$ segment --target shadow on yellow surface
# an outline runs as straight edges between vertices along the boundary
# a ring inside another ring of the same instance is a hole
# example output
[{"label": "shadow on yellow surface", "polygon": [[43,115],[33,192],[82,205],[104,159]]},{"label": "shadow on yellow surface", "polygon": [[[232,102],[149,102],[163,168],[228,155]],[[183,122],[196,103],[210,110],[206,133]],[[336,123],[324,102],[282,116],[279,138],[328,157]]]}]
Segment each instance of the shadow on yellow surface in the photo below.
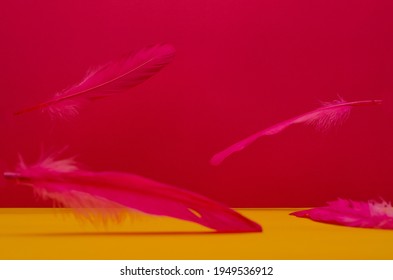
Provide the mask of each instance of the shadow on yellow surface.
[{"label": "shadow on yellow surface", "polygon": [[289,213],[300,209],[238,209],[243,215],[261,224],[264,231],[260,233],[216,233],[199,225],[169,218],[133,214],[121,224],[109,223],[102,227],[96,227],[75,218],[69,209],[24,209],[10,208],[0,210],[0,259],[162,259],[393,259],[393,231],[384,230],[353,228],[324,224],[289,216]]}]

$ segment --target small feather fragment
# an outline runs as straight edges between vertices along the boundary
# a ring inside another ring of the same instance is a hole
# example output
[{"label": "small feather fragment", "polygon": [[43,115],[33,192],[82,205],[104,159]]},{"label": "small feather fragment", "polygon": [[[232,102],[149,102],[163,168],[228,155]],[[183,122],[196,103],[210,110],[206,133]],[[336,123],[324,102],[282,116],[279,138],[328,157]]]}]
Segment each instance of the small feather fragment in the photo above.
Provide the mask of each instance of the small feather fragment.
[{"label": "small feather fragment", "polygon": [[215,154],[210,161],[211,165],[219,165],[228,157],[234,153],[242,150],[254,142],[261,137],[273,135],[279,133],[294,124],[304,123],[315,126],[319,130],[326,130],[332,126],[343,122],[348,117],[352,107],[358,106],[377,105],[381,104],[382,100],[363,100],[361,101],[345,102],[342,98],[329,103],[326,103],[321,107],[310,112],[297,116],[274,125],[260,131],[242,140]]},{"label": "small feather fragment", "polygon": [[318,207],[311,209],[294,212],[290,214],[302,218],[308,218],[315,221],[352,227],[372,228],[389,229],[393,229],[393,208],[390,202],[382,201],[377,201],[371,200],[367,202],[363,202],[343,199],[339,199],[335,201],[328,202],[326,206]]},{"label": "small feather fragment", "polygon": [[103,98],[118,92],[122,92],[138,85],[158,72],[165,66],[172,61],[176,50],[169,44],[160,44],[145,48],[137,52],[132,53],[88,72],[84,79],[79,83],[69,88],[56,93],[50,100],[26,109],[21,110],[15,113],[17,115],[36,110],[48,111],[51,116],[66,118],[70,118],[78,114],[79,110],[83,103]]}]

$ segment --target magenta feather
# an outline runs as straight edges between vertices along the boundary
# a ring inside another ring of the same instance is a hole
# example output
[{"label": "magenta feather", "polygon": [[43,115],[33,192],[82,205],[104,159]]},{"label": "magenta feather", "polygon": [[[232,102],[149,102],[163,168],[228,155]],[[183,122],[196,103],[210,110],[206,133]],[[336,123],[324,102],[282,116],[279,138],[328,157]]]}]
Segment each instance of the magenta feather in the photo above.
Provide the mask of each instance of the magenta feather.
[{"label": "magenta feather", "polygon": [[84,79],[79,83],[69,88],[55,94],[53,98],[45,102],[29,108],[17,112],[14,114],[20,114],[39,109],[45,110],[53,115],[65,117],[78,114],[80,105],[84,102],[93,100],[108,96],[115,92],[120,92],[133,87],[141,83],[155,74],[165,66],[172,61],[175,51],[171,45],[166,44],[162,44],[146,48],[88,72]]},{"label": "magenta feather", "polygon": [[342,199],[335,200],[337,201],[328,202],[327,206],[319,207],[307,210],[298,211],[290,214],[298,217],[307,218],[317,221],[327,223],[348,226],[353,227],[372,228],[393,229],[393,208],[391,204],[385,201],[377,202],[375,201],[361,202]]},{"label": "magenta feather", "polygon": [[261,137],[277,134],[293,124],[297,124],[304,123],[313,125],[320,130],[326,130],[331,126],[340,123],[348,117],[352,107],[357,106],[381,104],[382,100],[367,100],[350,102],[346,102],[341,99],[330,103],[326,103],[321,107],[310,112],[308,112],[284,121],[262,130],[230,146],[224,150],[214,155],[210,162],[213,165],[218,165],[224,161],[228,157],[234,153],[240,151]]},{"label": "magenta feather", "polygon": [[111,209],[122,208],[129,208],[149,214],[167,216],[197,223],[220,232],[257,232],[262,231],[260,225],[246,218],[228,207],[195,193],[135,175],[117,172],[93,172],[80,170],[72,159],[56,160],[51,156],[37,164],[28,167],[22,162],[16,172],[8,172],[4,173],[5,178],[16,180],[19,184],[30,185],[39,196],[51,199],[59,205],[76,209],[84,209],[83,213],[91,211],[96,215],[95,210],[100,209],[99,218],[111,216]]}]

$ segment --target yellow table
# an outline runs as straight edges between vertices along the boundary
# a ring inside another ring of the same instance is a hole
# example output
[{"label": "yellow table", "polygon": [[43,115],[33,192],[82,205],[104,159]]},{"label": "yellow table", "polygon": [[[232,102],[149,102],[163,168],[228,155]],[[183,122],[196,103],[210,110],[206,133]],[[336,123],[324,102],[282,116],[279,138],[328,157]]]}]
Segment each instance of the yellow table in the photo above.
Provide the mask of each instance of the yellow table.
[{"label": "yellow table", "polygon": [[191,223],[168,218],[132,214],[129,219],[120,224],[113,223],[97,228],[74,217],[69,209],[29,209],[9,208],[0,210],[0,259],[393,259],[393,231],[385,230],[350,228],[319,223],[287,215],[297,209],[237,209],[240,213],[260,223],[265,230],[261,233],[216,234],[201,226]]}]

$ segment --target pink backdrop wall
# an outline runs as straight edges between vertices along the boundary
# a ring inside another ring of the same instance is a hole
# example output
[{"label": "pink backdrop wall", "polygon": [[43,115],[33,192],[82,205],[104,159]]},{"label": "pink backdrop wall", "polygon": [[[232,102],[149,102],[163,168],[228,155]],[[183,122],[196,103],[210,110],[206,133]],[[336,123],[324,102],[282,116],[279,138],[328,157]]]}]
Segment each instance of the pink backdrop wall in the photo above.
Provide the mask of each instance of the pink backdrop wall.
[{"label": "pink backdrop wall", "polygon": [[[309,0],[202,1],[190,0],[36,1],[6,0],[1,2],[0,15],[0,93],[0,171],[11,170],[16,164],[18,152],[29,162],[36,160],[42,150],[49,152],[68,146],[65,155],[78,155],[78,160],[91,170],[115,170],[132,172],[199,192],[233,206],[254,207],[318,205],[338,197],[357,199],[379,198],[393,199],[393,43],[393,1],[341,0],[317,1]],[[96,102],[85,108],[76,120],[69,122],[52,122],[46,115],[36,112],[16,117],[11,112],[50,98],[53,93],[79,81],[90,66],[99,65],[130,51],[158,42],[169,42],[177,48],[177,55],[174,62],[153,78],[127,93]],[[385,100],[384,106],[356,109],[344,124],[326,134],[320,134],[310,128],[300,126],[289,129],[279,135],[261,140],[217,167],[209,167],[208,160],[214,153],[260,129],[319,106],[319,101],[334,100],[338,94],[349,100],[380,98]],[[0,178],[0,206],[43,206],[49,204],[35,199],[28,188],[10,185]]]}]

